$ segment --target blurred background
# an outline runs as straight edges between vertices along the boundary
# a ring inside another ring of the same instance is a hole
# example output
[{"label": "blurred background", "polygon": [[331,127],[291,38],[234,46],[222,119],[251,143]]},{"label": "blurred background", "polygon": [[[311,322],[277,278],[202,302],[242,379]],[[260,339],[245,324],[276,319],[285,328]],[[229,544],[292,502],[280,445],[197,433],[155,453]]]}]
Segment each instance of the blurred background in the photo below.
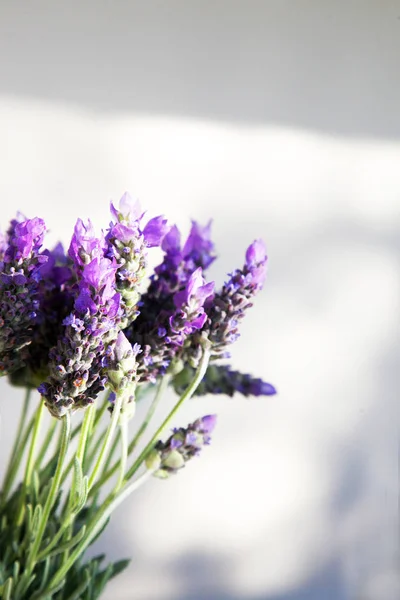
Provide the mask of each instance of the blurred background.
[{"label": "blurred background", "polygon": [[[271,398],[198,398],[182,409],[176,424],[187,424],[192,418],[215,411],[220,415],[212,446],[178,476],[168,481],[153,480],[123,505],[97,547],[112,558],[133,557],[129,569],[107,587],[106,600],[399,600],[399,416],[400,79],[400,2],[387,0],[311,0],[121,1],[24,2],[0,0],[0,196],[2,229],[17,210],[46,219],[50,240],[68,243],[76,217],[90,217],[99,228],[108,225],[108,206],[127,190],[141,200],[150,217],[162,213],[187,232],[193,217],[204,223],[211,217],[219,259],[210,272],[220,285],[228,272],[242,264],[246,247],[256,236],[265,238],[270,261],[266,286],[242,325],[242,336],[232,349],[232,365],[274,383],[279,394]],[[1,467],[23,395],[1,381]]]}]

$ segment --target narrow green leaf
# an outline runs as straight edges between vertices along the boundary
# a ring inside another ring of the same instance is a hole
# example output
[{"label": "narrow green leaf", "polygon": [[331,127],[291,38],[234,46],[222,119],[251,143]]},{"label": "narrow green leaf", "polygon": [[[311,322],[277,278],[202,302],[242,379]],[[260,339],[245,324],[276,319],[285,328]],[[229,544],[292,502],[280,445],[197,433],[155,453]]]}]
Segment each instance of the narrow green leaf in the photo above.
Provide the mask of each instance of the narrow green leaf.
[{"label": "narrow green leaf", "polygon": [[80,494],[77,503],[73,509],[73,513],[76,514],[80,512],[82,510],[86,503],[88,495],[88,477],[86,476],[82,479],[81,483]]},{"label": "narrow green leaf", "polygon": [[3,586],[2,597],[3,600],[12,600],[11,592],[12,592],[13,585],[13,581],[12,577],[9,577]]},{"label": "narrow green leaf", "polygon": [[47,554],[47,549],[44,550],[38,558],[43,559],[45,555],[46,558],[53,557],[65,551],[70,549],[82,540],[85,534],[86,530],[86,526],[83,526],[79,532],[75,536],[69,540],[59,545],[54,550],[50,550]]},{"label": "narrow green leaf", "polygon": [[20,565],[19,561],[15,561],[13,567],[13,579],[16,580],[18,579],[18,577],[20,569]]},{"label": "narrow green leaf", "polygon": [[74,590],[72,594],[68,596],[66,600],[81,600],[81,595],[87,588],[89,584],[90,580],[90,574],[88,569],[85,569],[83,573],[84,579],[80,586],[79,586]]},{"label": "narrow green leaf", "polygon": [[79,499],[81,495],[82,482],[83,476],[82,466],[81,463],[77,457],[75,455],[74,459],[74,463],[75,483],[75,491],[78,497]]},{"label": "narrow green leaf", "polygon": [[60,583],[53,587],[40,592],[39,591],[34,594],[30,599],[31,600],[47,600],[51,599],[54,594],[64,587],[65,583],[65,579],[63,579]]},{"label": "narrow green leaf", "polygon": [[33,516],[30,534],[32,538],[36,535],[42,515],[43,509],[42,507],[39,503],[35,508],[35,510],[33,514]]},{"label": "narrow green leaf", "polygon": [[32,474],[32,490],[34,497],[35,504],[39,501],[40,489],[40,482],[37,470],[34,470]]},{"label": "narrow green leaf", "polygon": [[112,574],[110,578],[110,579],[118,575],[119,574],[128,567],[131,561],[131,559],[122,559],[112,564]]}]

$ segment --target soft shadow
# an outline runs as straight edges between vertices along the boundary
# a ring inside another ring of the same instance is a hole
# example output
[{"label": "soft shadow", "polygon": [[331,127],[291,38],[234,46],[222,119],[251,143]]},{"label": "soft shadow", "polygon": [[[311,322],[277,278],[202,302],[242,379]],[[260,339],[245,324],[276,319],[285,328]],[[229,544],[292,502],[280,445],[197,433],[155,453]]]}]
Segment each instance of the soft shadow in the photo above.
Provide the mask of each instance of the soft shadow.
[{"label": "soft shadow", "polygon": [[390,2],[368,3],[358,0],[341,3],[302,0],[298,2],[252,0],[248,2],[225,0],[214,2],[152,1],[108,2],[100,0],[83,3],[74,0],[67,3],[29,3],[3,2],[0,7],[0,94],[24,98],[29,97],[72,104],[93,111],[119,111],[186,116],[225,121],[280,124],[330,132],[336,134],[396,138],[400,135],[398,60],[400,49],[400,31],[399,8]]}]

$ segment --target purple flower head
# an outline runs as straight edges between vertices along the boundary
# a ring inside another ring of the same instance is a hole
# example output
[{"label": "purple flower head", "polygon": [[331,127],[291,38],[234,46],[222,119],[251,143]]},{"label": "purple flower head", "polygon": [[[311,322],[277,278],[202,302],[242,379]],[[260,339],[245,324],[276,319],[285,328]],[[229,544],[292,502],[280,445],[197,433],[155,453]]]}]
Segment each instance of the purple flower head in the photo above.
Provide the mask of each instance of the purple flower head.
[{"label": "purple flower head", "polygon": [[216,423],[216,415],[209,415],[198,419],[184,428],[173,429],[173,433],[165,442],[159,441],[146,461],[147,468],[154,470],[154,476],[161,478],[166,478],[173,474],[175,474],[186,465],[186,463],[194,457],[199,455],[203,446],[209,445],[211,438],[210,433],[214,430]]},{"label": "purple flower head", "polygon": [[68,252],[68,254],[77,266],[82,267],[90,262],[95,258],[99,258],[104,256],[105,246],[105,240],[102,234],[100,238],[96,237],[94,227],[89,219],[86,225],[82,219],[78,219],[76,223]]},{"label": "purple flower head", "polygon": [[212,221],[210,220],[208,224],[202,227],[197,221],[192,221],[192,226],[188,237],[183,248],[182,252],[183,258],[192,260],[194,265],[199,266],[205,269],[215,260],[215,256],[213,255],[214,245],[211,239],[211,225]]},{"label": "purple flower head", "polygon": [[107,246],[106,256],[114,260],[117,266],[116,279],[116,289],[121,295],[121,305],[122,309],[121,326],[125,328],[138,316],[137,304],[140,297],[140,284],[145,275],[147,266],[147,248],[159,245],[167,230],[166,220],[161,216],[151,219],[143,229],[140,224],[143,214],[138,201],[132,200],[128,194],[124,194],[120,202],[118,209],[111,203],[111,212],[115,222],[111,222],[106,236]]},{"label": "purple flower head", "polygon": [[43,220],[39,218],[21,220],[19,216],[12,221],[6,237],[3,241],[4,249],[3,259],[0,263],[0,373],[5,374],[12,373],[25,365],[29,357],[29,347],[32,343],[36,327],[41,317],[41,305],[39,295],[39,284],[41,277],[41,269],[49,257],[40,253],[41,246],[46,228]]},{"label": "purple flower head", "polygon": [[251,276],[251,282],[257,289],[261,289],[265,280],[266,274],[266,266],[267,258],[265,245],[263,241],[260,239],[254,241],[248,248],[246,252],[246,267],[248,272]]},{"label": "purple flower head", "polygon": [[214,288],[214,281],[206,284],[202,274],[202,270],[200,266],[190,277],[185,289],[174,296],[174,303],[178,310],[169,318],[169,323],[171,330],[174,334],[178,334],[177,341],[178,345],[182,345],[186,336],[190,334],[194,331],[202,328],[207,318],[207,315],[204,310],[203,306],[206,299],[213,294]]},{"label": "purple flower head", "polygon": [[5,252],[4,263],[18,262],[28,258],[33,254],[38,254],[40,247],[41,247],[46,229],[44,221],[37,217],[33,219],[27,219],[21,222],[13,221],[14,227],[12,227],[8,233],[8,246]]},{"label": "purple flower head", "polygon": [[173,361],[178,361],[184,342],[193,332],[202,328],[207,318],[205,304],[213,295],[214,283],[206,283],[202,275],[202,266],[210,264],[213,259],[211,255],[213,245],[210,240],[210,224],[204,227],[193,222],[190,234],[182,251],[180,233],[176,225],[172,226],[164,238],[161,246],[165,253],[163,262],[155,269],[155,274],[147,291],[142,297],[139,305],[140,313],[129,335],[131,341],[140,343],[144,350],[140,358],[141,366],[141,375],[143,379],[153,381],[155,377],[164,373],[166,368]]},{"label": "purple flower head", "polygon": [[160,245],[167,231],[167,220],[161,216],[157,216],[148,221],[143,231],[144,238],[148,247],[155,247]]},{"label": "purple flower head", "polygon": [[[138,365],[135,357],[142,351],[138,345],[132,346],[129,342],[124,334],[120,331],[117,337],[115,344],[112,346],[106,361],[107,365],[107,373],[109,385],[112,391],[116,394],[123,394],[123,399],[121,411],[125,416],[129,418],[133,416],[135,411],[135,391],[139,378],[137,373]],[[113,405],[109,409],[113,411]]]},{"label": "purple flower head", "polygon": [[206,283],[202,275],[202,270],[200,266],[190,277],[186,286],[183,290],[174,295],[174,305],[178,308],[185,304],[191,307],[194,311],[202,306],[207,298],[213,294],[215,282]]},{"label": "purple flower head", "polygon": [[195,421],[193,425],[198,432],[202,433],[211,433],[214,429],[216,425],[217,421],[217,415],[213,414],[214,415],[208,415],[201,418]]},{"label": "purple flower head", "polygon": [[134,199],[130,196],[128,192],[125,192],[121,198],[119,202],[119,207],[117,210],[113,204],[114,203],[110,203],[110,210],[114,219],[118,222],[125,222],[129,225],[133,225],[137,222],[140,221],[144,214],[142,211],[139,200]]},{"label": "purple flower head", "polygon": [[[274,386],[264,381],[260,378],[255,378],[248,374],[233,370],[228,365],[218,365],[212,364],[208,366],[205,376],[195,391],[195,395],[215,394],[216,395],[223,394],[232,397],[236,392],[245,396],[270,396],[276,394],[276,390]],[[173,384],[175,391],[180,395],[184,392],[194,376],[196,370],[191,367],[187,366],[174,378]]]},{"label": "purple flower head", "polygon": [[[226,357],[226,347],[239,338],[238,326],[247,309],[252,306],[252,299],[262,287],[265,278],[266,262],[267,258],[262,240],[257,240],[246,250],[246,261],[242,270],[236,270],[225,284],[220,292],[215,293],[211,301],[206,301],[205,308],[208,318],[202,331],[202,337],[208,339],[212,346],[212,354],[221,357]],[[202,343],[198,337],[194,340],[193,353],[197,355],[196,345]],[[195,364],[195,360],[193,355],[191,362]]]},{"label": "purple flower head", "polygon": [[179,256],[179,260],[181,260],[181,238],[179,230],[177,226],[173,224],[170,228],[166,234],[162,242],[161,246],[165,253],[175,256]]},{"label": "purple flower head", "polygon": [[115,293],[115,276],[118,266],[107,258],[95,258],[83,268],[82,275],[82,281],[92,287],[101,297],[104,303],[112,297]]}]

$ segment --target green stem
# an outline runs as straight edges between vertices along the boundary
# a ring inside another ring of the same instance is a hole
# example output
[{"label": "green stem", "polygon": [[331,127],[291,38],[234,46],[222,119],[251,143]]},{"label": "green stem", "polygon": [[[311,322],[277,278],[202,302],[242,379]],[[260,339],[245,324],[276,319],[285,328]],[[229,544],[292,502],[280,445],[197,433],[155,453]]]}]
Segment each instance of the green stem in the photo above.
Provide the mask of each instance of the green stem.
[{"label": "green stem", "polygon": [[39,471],[45,455],[49,447],[54,435],[57,423],[57,419],[53,417],[42,445],[35,462],[34,467],[35,470]]},{"label": "green stem", "polygon": [[[93,404],[86,408],[83,419],[81,423],[81,431],[76,452],[72,459],[75,463],[75,457],[81,465],[82,466],[85,454],[88,436],[92,421],[94,406]],[[76,473],[74,470],[70,492],[67,500],[64,506],[63,513],[63,518],[68,519],[68,514],[71,510],[73,506],[75,498],[77,481]],[[65,470],[61,478],[61,483],[66,480]],[[70,469],[70,465],[68,463],[66,471]]]},{"label": "green stem", "polygon": [[89,480],[88,489],[92,487],[97,475],[102,467],[109,449],[114,432],[117,425],[121,409],[123,398],[123,394],[117,394],[115,402],[113,409],[111,420],[105,437],[104,442],[97,460]]},{"label": "green stem", "polygon": [[84,459],[87,443],[89,431],[91,427],[94,414],[94,406],[93,404],[87,407],[81,426],[81,432],[76,453],[76,457],[82,465]]},{"label": "green stem", "polygon": [[147,413],[145,418],[142,424],[138,430],[135,436],[129,445],[128,450],[129,456],[137,446],[142,437],[146,430],[152,418],[161,398],[169,383],[171,379],[171,375],[167,373],[161,380],[158,386],[156,393]]},{"label": "green stem", "polygon": [[[172,376],[168,374],[161,379],[155,395],[144,420],[138,431],[128,447],[128,455],[129,457],[138,444],[143,435],[146,430],[160,400]],[[108,481],[117,471],[120,466],[120,460],[117,460],[113,465],[110,470],[106,470],[106,464],[102,475],[90,491],[88,496],[96,496],[102,485]]]},{"label": "green stem", "polygon": [[41,424],[45,408],[44,403],[41,398],[37,411],[33,430],[32,437],[27,460],[24,479],[24,483],[27,489],[29,488],[31,481],[34,463],[35,451]]},{"label": "green stem", "polygon": [[[31,397],[31,389],[27,388],[16,433],[13,446],[11,452],[7,470],[3,482],[1,496],[1,504],[3,504],[7,499],[8,494],[11,488],[20,464],[22,458],[26,440],[23,431],[28,413],[29,405]],[[30,433],[29,425],[26,434],[26,435]],[[31,422],[33,426],[33,421],[31,421]]]},{"label": "green stem", "polygon": [[117,493],[121,488],[124,482],[124,478],[127,464],[128,454],[128,423],[126,418],[122,417],[120,424],[121,450],[120,466],[120,470],[118,480],[115,488],[114,493]]},{"label": "green stem", "polygon": [[55,472],[50,489],[43,511],[36,536],[31,549],[28,559],[27,569],[29,574],[32,573],[43,536],[44,535],[48,519],[52,508],[56,499],[59,489],[64,461],[67,453],[71,430],[71,419],[70,414],[68,411],[62,418],[62,432],[58,460]]},{"label": "green stem", "polygon": [[88,451],[85,457],[84,464],[84,471],[87,472],[90,468],[99,449],[104,440],[108,428],[104,428],[104,429],[100,431],[98,438],[95,442],[93,446]]},{"label": "green stem", "polygon": [[121,493],[116,497],[112,494],[97,513],[93,521],[89,525],[84,538],[76,547],[54,576],[47,588],[49,592],[60,584],[67,573],[72,566],[86,549],[93,539],[101,529],[106,521],[112,513],[123,501],[146,481],[154,472],[150,470],[145,472],[142,476],[123,489]]},{"label": "green stem", "polygon": [[155,433],[148,444],[146,446],[126,474],[125,480],[128,481],[136,472],[153,448],[159,437],[165,428],[177,412],[184,402],[192,396],[205,375],[210,357],[210,353],[209,350],[205,349],[198,368],[193,379],[172,410]]}]

